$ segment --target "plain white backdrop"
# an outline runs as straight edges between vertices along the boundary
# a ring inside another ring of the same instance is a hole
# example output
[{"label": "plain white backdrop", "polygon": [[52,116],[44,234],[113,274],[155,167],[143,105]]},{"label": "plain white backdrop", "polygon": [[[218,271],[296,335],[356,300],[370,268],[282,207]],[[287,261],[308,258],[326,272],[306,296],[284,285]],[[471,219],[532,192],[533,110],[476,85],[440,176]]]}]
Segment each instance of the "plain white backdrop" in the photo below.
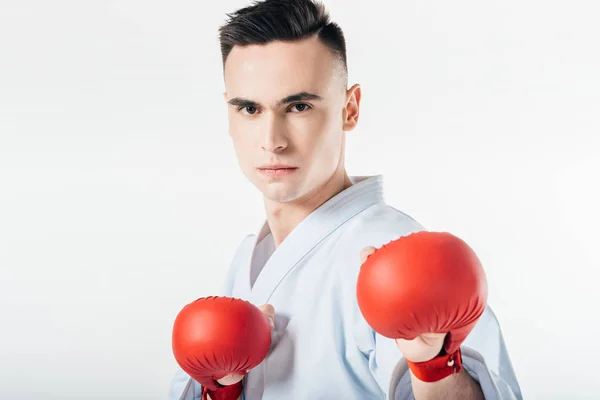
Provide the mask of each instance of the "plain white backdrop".
[{"label": "plain white backdrop", "polygon": [[[0,0],[0,399],[166,399],[175,364],[170,345],[172,323],[178,311],[191,300],[217,292],[233,252],[243,236],[256,230],[264,218],[261,198],[239,172],[228,135],[217,30],[227,13],[249,3],[245,1],[52,1]],[[480,2],[471,0],[333,1],[324,2],[347,34],[350,82],[363,84],[362,112],[358,128],[348,135],[348,170],[353,175],[384,174],[387,202],[415,217],[429,229],[450,231],[469,241],[484,262],[490,285],[490,303],[498,315],[526,399],[591,399],[600,396],[598,289],[600,211],[600,52],[597,2],[522,0]]]}]

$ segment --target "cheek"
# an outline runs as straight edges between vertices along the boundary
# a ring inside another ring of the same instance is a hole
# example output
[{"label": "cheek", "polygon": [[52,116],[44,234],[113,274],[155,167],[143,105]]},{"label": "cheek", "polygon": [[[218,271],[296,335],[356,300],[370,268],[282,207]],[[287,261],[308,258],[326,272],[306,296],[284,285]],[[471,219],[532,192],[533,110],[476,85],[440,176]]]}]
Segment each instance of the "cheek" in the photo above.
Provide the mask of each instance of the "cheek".
[{"label": "cheek", "polygon": [[237,132],[230,131],[230,135],[235,153],[238,165],[242,171],[247,172],[249,168],[249,166],[253,164],[251,155],[250,146],[246,139],[244,135]]},{"label": "cheek", "polygon": [[252,145],[251,141],[252,135],[250,135],[248,131],[249,127],[241,121],[234,116],[229,118],[229,135],[233,145],[235,151],[240,161],[244,161],[248,158]]},{"label": "cheek", "polygon": [[242,134],[237,136],[233,136],[233,145],[238,158],[242,164],[250,159],[251,151],[251,145],[244,138]]},{"label": "cheek", "polygon": [[315,156],[320,158],[323,163],[328,163],[330,159],[332,162],[337,163],[341,145],[342,145],[342,123],[341,116],[333,113],[329,113],[322,116],[318,122],[317,126],[314,126],[312,130],[315,136],[313,140],[313,149]]}]

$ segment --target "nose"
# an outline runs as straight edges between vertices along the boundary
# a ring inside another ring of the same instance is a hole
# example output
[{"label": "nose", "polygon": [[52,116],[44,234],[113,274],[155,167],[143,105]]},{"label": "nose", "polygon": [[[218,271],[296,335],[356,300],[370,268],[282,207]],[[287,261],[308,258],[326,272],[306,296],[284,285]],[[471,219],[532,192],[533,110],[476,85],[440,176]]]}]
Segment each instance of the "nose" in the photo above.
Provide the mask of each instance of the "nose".
[{"label": "nose", "polygon": [[262,147],[263,150],[271,152],[280,152],[284,150],[288,147],[288,141],[284,121],[276,115],[271,115],[267,118],[265,118],[266,122],[263,130]]}]

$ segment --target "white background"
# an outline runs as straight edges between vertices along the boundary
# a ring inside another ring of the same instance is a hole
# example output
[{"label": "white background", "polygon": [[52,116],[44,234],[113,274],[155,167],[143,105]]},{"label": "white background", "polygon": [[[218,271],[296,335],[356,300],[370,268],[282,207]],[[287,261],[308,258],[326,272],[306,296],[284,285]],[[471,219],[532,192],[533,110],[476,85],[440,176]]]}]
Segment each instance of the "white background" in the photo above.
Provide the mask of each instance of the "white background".
[{"label": "white background", "polygon": [[[238,171],[227,129],[217,31],[225,16],[246,1],[42,1],[0,0],[0,399],[166,399],[175,364],[170,347],[171,324],[182,305],[218,290],[232,255],[243,236],[257,229],[264,215],[260,197]],[[467,240],[483,259],[490,284],[490,302],[498,315],[526,399],[571,399],[600,397],[598,289],[600,101],[599,8],[593,1],[369,1],[326,1],[347,36],[351,83],[362,82],[364,92],[360,126],[349,135],[348,168],[352,175],[384,174],[388,203],[414,216],[430,230],[449,230]]]}]

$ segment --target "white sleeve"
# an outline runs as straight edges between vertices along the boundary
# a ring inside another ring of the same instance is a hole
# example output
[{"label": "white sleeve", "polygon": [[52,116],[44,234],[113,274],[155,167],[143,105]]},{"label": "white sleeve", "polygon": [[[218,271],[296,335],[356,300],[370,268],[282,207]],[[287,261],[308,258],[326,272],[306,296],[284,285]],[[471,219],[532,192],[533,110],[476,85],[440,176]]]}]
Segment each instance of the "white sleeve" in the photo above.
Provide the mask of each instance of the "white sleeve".
[{"label": "white sleeve", "polygon": [[[522,393],[513,368],[497,318],[489,306],[488,306],[473,330],[461,346],[463,361],[463,368],[480,384],[485,400],[522,400]],[[389,400],[410,400],[414,399],[407,362],[401,358],[392,374],[389,389]]]},{"label": "white sleeve", "polygon": [[[202,392],[201,386],[179,367],[175,370],[175,374],[171,381],[168,400],[196,400],[201,398]],[[253,243],[254,235],[247,235],[238,247],[230,265],[221,289],[219,293],[223,296],[231,296],[234,283],[238,268],[241,264],[240,259],[247,251],[247,247]]]},{"label": "white sleeve", "polygon": [[174,376],[171,382],[168,400],[191,400],[200,399],[201,393],[200,386],[185,373],[181,368],[177,368]]}]

